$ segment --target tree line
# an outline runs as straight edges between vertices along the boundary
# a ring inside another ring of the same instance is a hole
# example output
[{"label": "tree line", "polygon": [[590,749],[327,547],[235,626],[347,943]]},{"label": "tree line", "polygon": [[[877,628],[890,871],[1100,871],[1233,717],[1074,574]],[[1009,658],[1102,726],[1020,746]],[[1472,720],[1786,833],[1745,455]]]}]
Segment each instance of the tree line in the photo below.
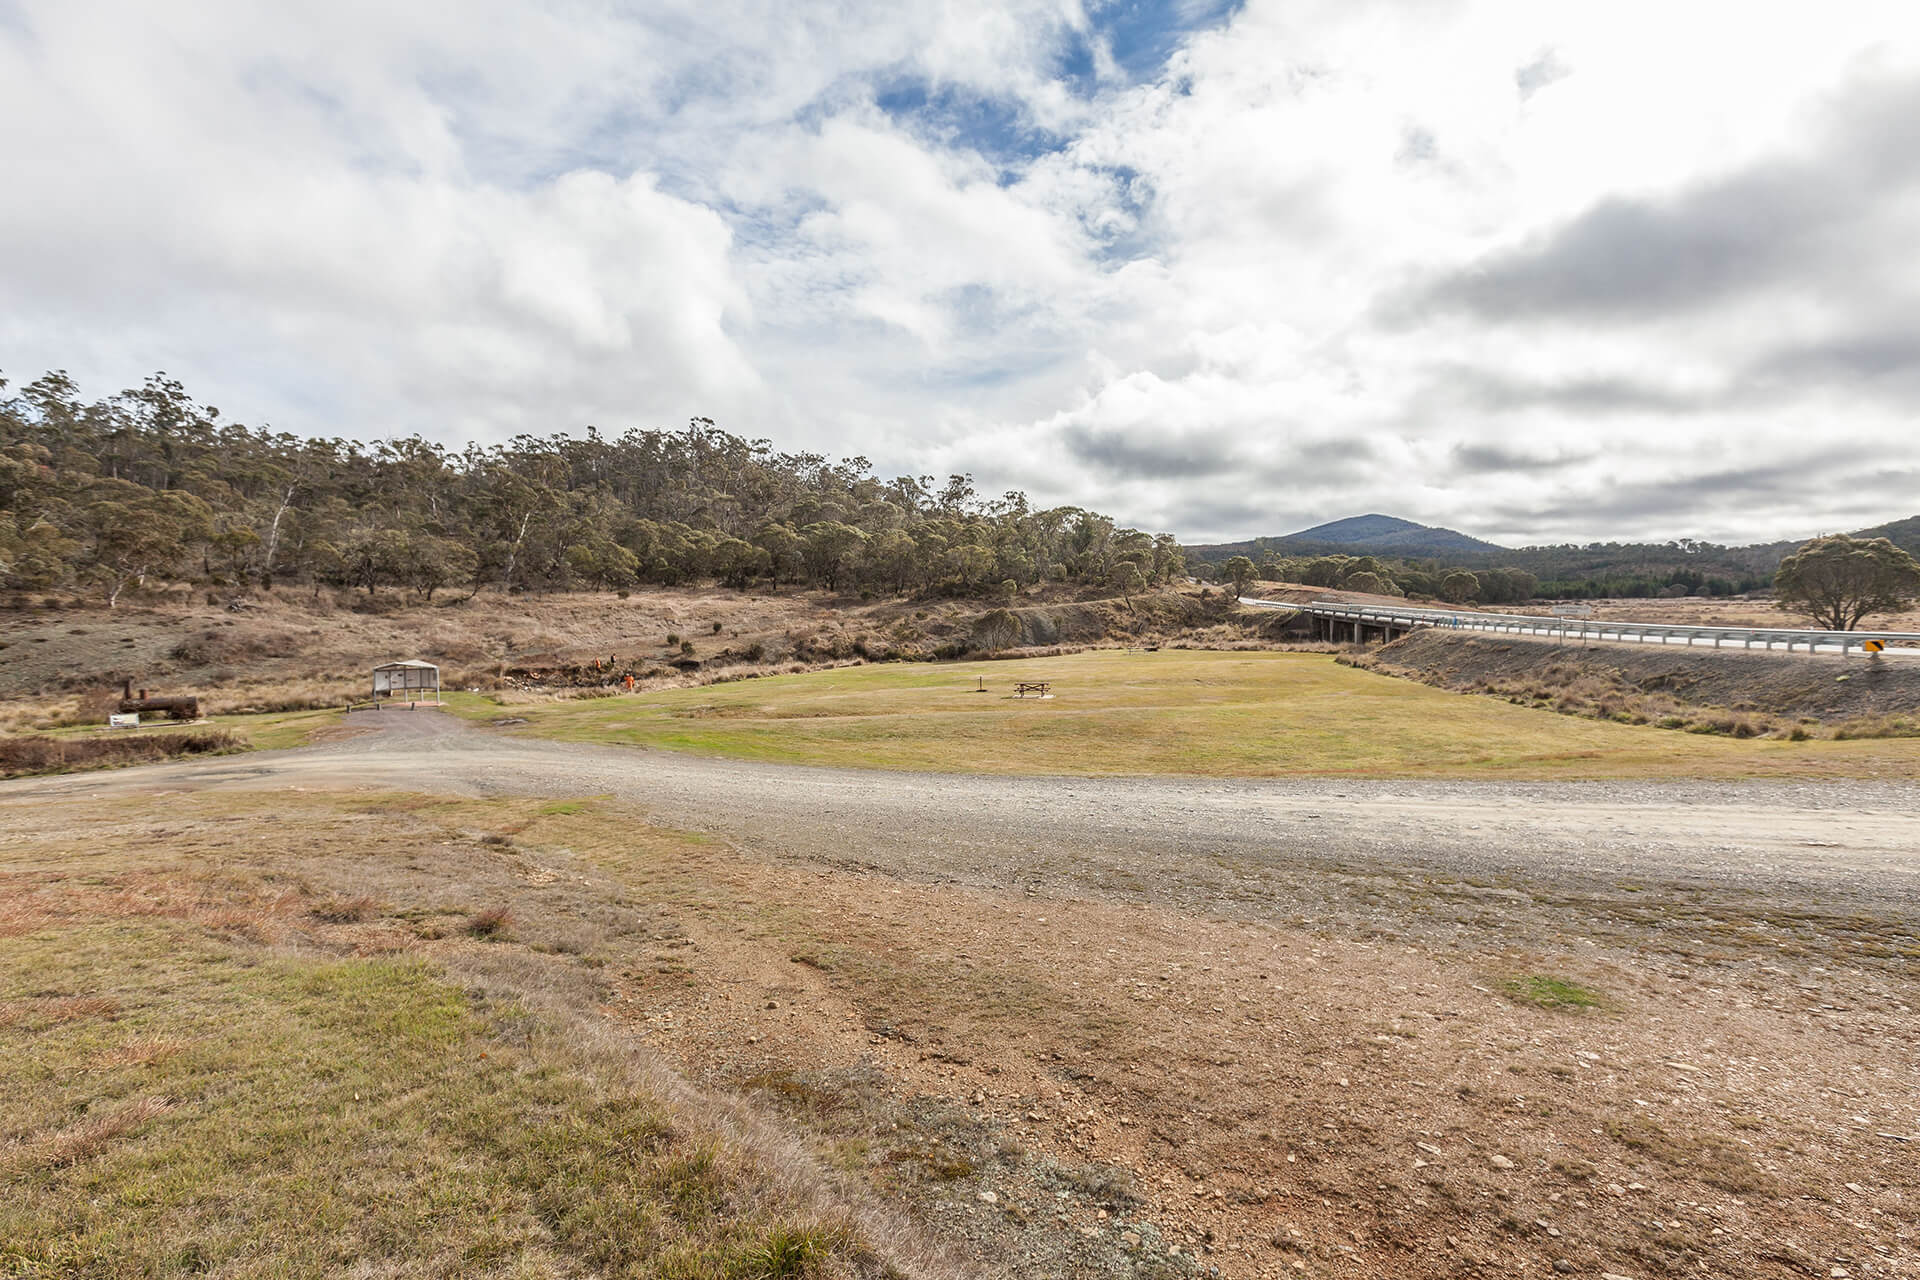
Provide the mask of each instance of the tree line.
[{"label": "tree line", "polygon": [[1260,579],[1293,581],[1322,586],[1347,586],[1343,576],[1355,572],[1373,573],[1387,589],[1379,593],[1424,596],[1456,603],[1498,604],[1533,599],[1637,598],[1692,595],[1722,597],[1766,589],[1791,543],[1733,547],[1687,539],[1658,544],[1600,543],[1524,547],[1496,553],[1465,552],[1439,557],[1376,556],[1341,553],[1289,554],[1258,538],[1246,556]]},{"label": "tree line", "polygon": [[1249,556],[1232,556],[1216,566],[1205,566],[1210,575],[1242,592],[1253,579],[1284,582],[1392,596],[1416,596],[1456,603],[1496,604],[1525,602],[1537,596],[1537,578],[1525,570],[1506,568],[1472,570],[1428,562],[1414,562],[1388,557],[1336,554],[1296,557],[1263,554],[1257,561]]},{"label": "tree line", "polygon": [[681,429],[531,436],[455,452],[417,436],[374,442],[294,436],[227,421],[163,373],[105,400],[85,402],[69,375],[56,370],[11,394],[0,377],[0,589],[96,591],[111,605],[130,590],[181,582],[270,589],[282,585],[404,591],[426,601],[446,590],[552,591],[716,582],[740,589],[790,584],[835,591],[1003,596],[1045,581],[1132,592],[1185,574],[1184,553],[1170,533],[1149,534],[1079,507],[1034,508],[1020,491],[982,497],[969,476],[879,478],[867,459],[778,452],[768,440],[742,438],[698,417]]},{"label": "tree line", "polygon": [[[1869,615],[1902,613],[1920,596],[1920,561],[1886,537],[1858,538],[1836,533],[1815,539],[1781,560],[1778,570],[1767,581],[1781,610],[1803,616],[1821,628],[1839,631],[1856,629]],[[1486,605],[1523,602],[1545,594],[1531,573],[1519,569],[1411,568],[1405,563],[1364,556],[1333,555],[1290,559],[1264,555],[1258,564],[1247,555],[1234,555],[1217,565],[1203,564],[1200,569],[1242,595],[1256,578],[1384,595],[1417,595],[1449,603]],[[1669,595],[1698,593],[1668,588]]]}]

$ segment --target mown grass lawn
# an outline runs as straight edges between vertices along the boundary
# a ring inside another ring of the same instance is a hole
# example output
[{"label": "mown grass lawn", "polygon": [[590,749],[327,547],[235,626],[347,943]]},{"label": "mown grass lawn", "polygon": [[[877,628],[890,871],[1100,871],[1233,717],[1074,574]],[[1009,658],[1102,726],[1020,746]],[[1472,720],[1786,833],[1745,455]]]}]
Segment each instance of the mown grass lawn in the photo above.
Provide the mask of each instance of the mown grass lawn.
[{"label": "mown grass lawn", "polygon": [[[1346,775],[1539,778],[1719,777],[1780,775],[1909,777],[1920,764],[1920,740],[1820,741],[1740,740],[1582,719],[1441,690],[1340,665],[1326,654],[1276,652],[1094,651],[1045,659],[951,664],[881,664],[651,693],[513,707],[533,734],[567,740],[615,742],[768,761],[867,768],[1046,774]],[[1015,698],[1016,681],[1053,681],[1051,698]],[[461,705],[461,715],[499,716],[500,708],[478,703]]]}]

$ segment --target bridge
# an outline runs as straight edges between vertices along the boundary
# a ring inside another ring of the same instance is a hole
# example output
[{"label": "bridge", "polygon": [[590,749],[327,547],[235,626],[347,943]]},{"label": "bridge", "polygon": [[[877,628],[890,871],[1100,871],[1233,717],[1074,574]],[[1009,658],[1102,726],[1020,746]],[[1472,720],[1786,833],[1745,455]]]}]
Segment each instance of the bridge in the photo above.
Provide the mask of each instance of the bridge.
[{"label": "bridge", "polygon": [[1570,640],[1725,646],[1847,655],[1876,640],[1890,654],[1920,657],[1920,632],[1831,631],[1788,628],[1717,627],[1661,624],[1567,616],[1542,616],[1395,605],[1372,605],[1323,600],[1300,604],[1241,597],[1242,606],[1295,612],[1312,620],[1317,639],[1363,643],[1370,639],[1389,640],[1418,629],[1444,629],[1544,637],[1563,643]]}]

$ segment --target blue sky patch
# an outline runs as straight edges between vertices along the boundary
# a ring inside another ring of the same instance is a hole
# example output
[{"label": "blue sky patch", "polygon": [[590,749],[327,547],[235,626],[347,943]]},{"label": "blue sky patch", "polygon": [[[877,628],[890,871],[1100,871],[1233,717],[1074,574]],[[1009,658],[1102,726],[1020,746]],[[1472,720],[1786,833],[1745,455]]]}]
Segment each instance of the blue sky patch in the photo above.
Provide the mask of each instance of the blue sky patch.
[{"label": "blue sky patch", "polygon": [[1033,159],[1063,149],[1068,139],[1035,126],[1016,99],[985,97],[955,86],[937,85],[921,78],[903,78],[876,90],[874,104],[903,128],[923,138],[974,151],[1005,172],[1024,168]]},{"label": "blue sky patch", "polygon": [[1155,77],[1171,56],[1190,35],[1227,23],[1242,7],[1245,0],[1134,0],[1118,0],[1093,10],[1090,17],[1097,35],[1105,41],[1114,60],[1135,82]]}]

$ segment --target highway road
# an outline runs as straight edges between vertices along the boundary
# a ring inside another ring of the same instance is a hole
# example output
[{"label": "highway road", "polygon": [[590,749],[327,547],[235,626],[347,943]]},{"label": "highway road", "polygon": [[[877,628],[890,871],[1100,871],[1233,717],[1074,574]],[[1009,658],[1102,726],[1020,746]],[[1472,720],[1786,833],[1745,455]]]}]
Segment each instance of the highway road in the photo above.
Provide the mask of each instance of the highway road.
[{"label": "highway road", "polygon": [[1882,644],[1884,657],[1904,659],[1920,656],[1920,633],[1859,631],[1843,633],[1810,629],[1690,626],[1625,620],[1495,613],[1475,610],[1356,604],[1336,601],[1293,603],[1242,596],[1238,602],[1249,607],[1304,613],[1342,623],[1358,622],[1367,627],[1428,628],[1542,637],[1564,642],[1616,642],[1795,652],[1848,657],[1864,656],[1862,646],[1871,640]]}]

